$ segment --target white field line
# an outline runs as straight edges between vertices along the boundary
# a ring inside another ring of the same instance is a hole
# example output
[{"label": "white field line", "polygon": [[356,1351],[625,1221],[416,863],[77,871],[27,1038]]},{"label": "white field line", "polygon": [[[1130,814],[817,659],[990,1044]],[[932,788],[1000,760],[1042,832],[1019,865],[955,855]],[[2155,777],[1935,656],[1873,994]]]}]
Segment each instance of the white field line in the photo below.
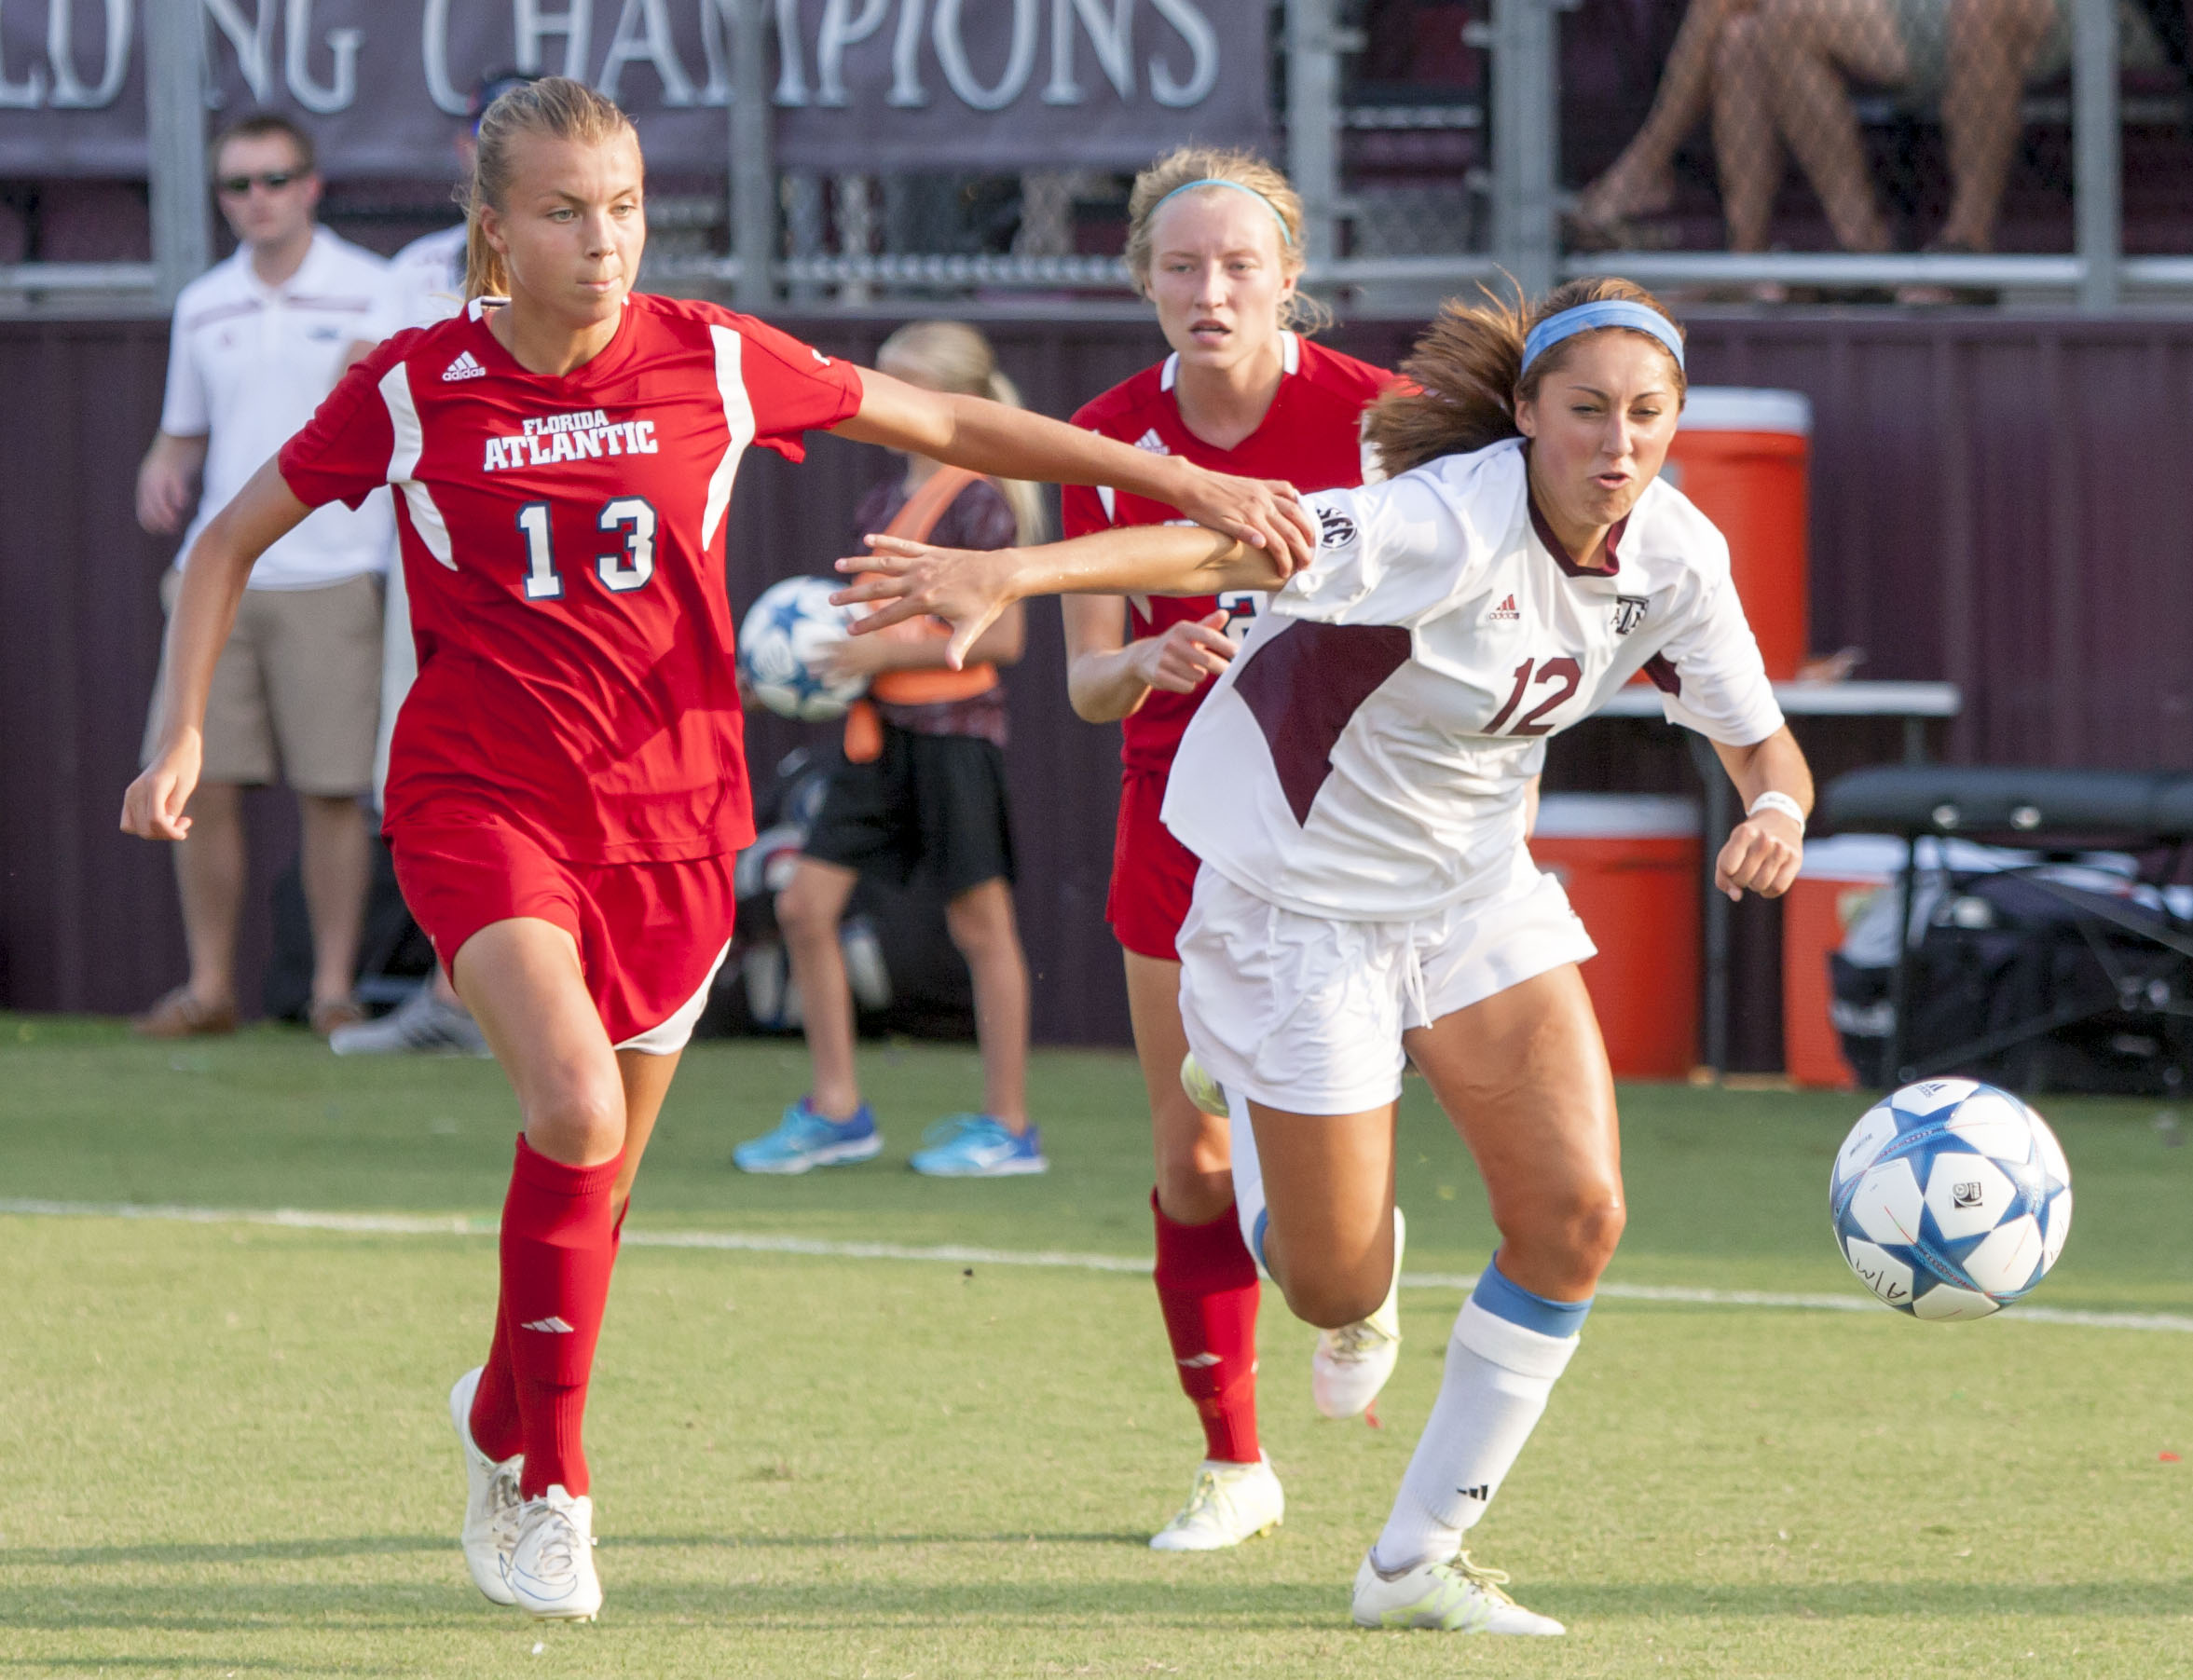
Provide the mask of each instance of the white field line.
[{"label": "white field line", "polygon": [[[1147,1276],[1152,1264],[1146,1258],[1058,1250],[1010,1250],[957,1245],[918,1246],[730,1232],[664,1232],[634,1229],[623,1240],[633,1247],[738,1251],[829,1258],[1034,1267]],[[463,1216],[425,1216],[284,1209],[230,1209],[153,1204],[99,1204],[0,1197],[0,1216],[103,1218],[207,1224],[241,1224],[357,1234],[402,1236],[493,1236],[494,1222]],[[1602,1282],[1597,1296],[1611,1300],[1747,1308],[1869,1313],[1883,1310],[1867,1296],[1720,1290]],[[2019,1305],[2006,1316],[2015,1321],[2131,1331],[2193,1333],[2193,1316],[2156,1313],[2118,1313]],[[1467,1292],[1475,1283],[1474,1274],[1403,1273],[1401,1285],[1410,1289]]]}]

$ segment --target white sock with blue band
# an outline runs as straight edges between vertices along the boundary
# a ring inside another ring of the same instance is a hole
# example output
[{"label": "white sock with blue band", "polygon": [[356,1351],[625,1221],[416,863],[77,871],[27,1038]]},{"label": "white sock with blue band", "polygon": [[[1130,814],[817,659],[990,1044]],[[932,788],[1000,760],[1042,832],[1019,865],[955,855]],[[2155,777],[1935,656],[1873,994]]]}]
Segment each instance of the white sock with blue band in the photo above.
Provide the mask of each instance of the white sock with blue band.
[{"label": "white sock with blue band", "polygon": [[1226,1092],[1229,1113],[1231,1168],[1237,1214],[1244,1242],[1263,1276],[1269,1277],[1264,1249],[1268,1214],[1259,1157],[1246,1099],[1229,1089]]},{"label": "white sock with blue band", "polygon": [[1388,1573],[1451,1557],[1460,1550],[1462,1534],[1481,1519],[1545,1408],[1551,1390],[1576,1350],[1579,1331],[1592,1303],[1557,1303],[1523,1289],[1499,1271],[1497,1260],[1484,1270],[1456,1321],[1446,1353],[1443,1384],[1405,1474],[1391,1514],[1374,1549],[1374,1562]]}]

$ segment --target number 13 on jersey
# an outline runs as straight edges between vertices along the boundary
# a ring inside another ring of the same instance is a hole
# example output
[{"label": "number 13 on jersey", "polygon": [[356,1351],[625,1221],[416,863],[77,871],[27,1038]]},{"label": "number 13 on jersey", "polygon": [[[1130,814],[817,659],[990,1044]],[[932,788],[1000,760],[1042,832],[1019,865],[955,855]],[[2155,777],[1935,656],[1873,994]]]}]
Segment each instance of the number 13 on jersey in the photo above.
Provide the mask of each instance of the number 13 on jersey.
[{"label": "number 13 on jersey", "polygon": [[[653,575],[655,535],[659,520],[655,510],[643,497],[626,496],[611,499],[600,509],[596,523],[601,531],[623,533],[623,550],[597,555],[595,567],[601,585],[613,593],[625,593],[644,587]],[[534,500],[520,507],[515,520],[526,544],[525,598],[535,603],[559,599],[564,596],[564,584],[554,555],[550,502]]]}]

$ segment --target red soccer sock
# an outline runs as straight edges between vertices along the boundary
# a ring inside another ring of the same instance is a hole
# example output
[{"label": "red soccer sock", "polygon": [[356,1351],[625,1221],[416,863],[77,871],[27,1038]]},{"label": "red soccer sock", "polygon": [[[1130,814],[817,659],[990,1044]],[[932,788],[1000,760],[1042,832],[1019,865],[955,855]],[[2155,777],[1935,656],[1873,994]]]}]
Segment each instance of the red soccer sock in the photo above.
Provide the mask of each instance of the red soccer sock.
[{"label": "red soccer sock", "polygon": [[[510,1353],[509,1323],[499,1300],[495,1333],[469,1417],[473,1441],[483,1453],[499,1463],[523,1451],[522,1427]],[[610,1238],[612,1270],[620,1251],[623,1227],[630,1198],[612,1224]]]},{"label": "red soccer sock", "polygon": [[501,1299],[525,1455],[520,1492],[528,1499],[559,1483],[574,1496],[587,1493],[588,1479],[581,1435],[588,1379],[606,1301],[613,1255],[611,1192],[622,1156],[587,1168],[567,1166],[531,1150],[521,1135],[500,1228]]},{"label": "red soccer sock", "polygon": [[508,1318],[499,1297],[496,1325],[489,1354],[475,1392],[470,1415],[470,1427],[474,1444],[490,1458],[500,1463],[522,1451],[523,1441],[510,1347]]},{"label": "red soccer sock", "polygon": [[1255,1264],[1241,1238],[1234,1209],[1205,1224],[1182,1224],[1166,1215],[1152,1194],[1157,1246],[1155,1281],[1181,1385],[1200,1414],[1211,1460],[1251,1463],[1259,1457],[1255,1414],[1255,1321],[1261,1294]]}]

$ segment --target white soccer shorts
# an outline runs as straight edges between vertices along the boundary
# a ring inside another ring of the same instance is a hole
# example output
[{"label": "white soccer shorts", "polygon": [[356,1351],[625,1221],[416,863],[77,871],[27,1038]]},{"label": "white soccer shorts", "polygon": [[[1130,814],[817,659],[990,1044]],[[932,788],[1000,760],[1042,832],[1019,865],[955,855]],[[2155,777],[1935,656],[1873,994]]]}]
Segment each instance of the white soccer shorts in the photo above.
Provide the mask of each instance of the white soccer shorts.
[{"label": "white soccer shorts", "polygon": [[1344,921],[1303,914],[1270,904],[1204,865],[1177,942],[1182,966],[1180,1006],[1188,1042],[1204,1069],[1228,1091],[1290,1113],[1343,1114],[1372,1110],[1399,1098],[1405,1059],[1401,1036],[1565,963],[1583,962],[1597,950],[1556,881],[1518,851],[1511,880],[1497,892],[1408,922]]}]

